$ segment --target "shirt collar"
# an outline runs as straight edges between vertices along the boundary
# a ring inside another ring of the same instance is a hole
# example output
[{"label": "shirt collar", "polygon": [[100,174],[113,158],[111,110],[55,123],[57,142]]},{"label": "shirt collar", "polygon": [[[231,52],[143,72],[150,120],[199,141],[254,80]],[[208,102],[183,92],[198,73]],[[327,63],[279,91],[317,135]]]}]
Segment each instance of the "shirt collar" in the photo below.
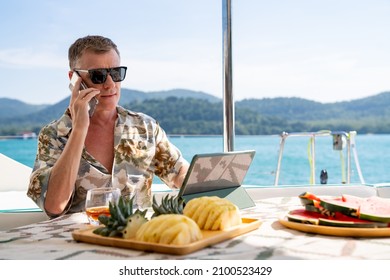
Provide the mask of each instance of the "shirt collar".
[{"label": "shirt collar", "polygon": [[[72,129],[72,121],[70,111],[68,107],[65,112],[57,122],[57,126],[58,134],[59,137],[65,137],[69,135]],[[137,114],[131,111],[127,110],[120,106],[117,106],[117,109],[118,117],[116,126],[121,125],[125,123],[128,115],[137,115]]]}]

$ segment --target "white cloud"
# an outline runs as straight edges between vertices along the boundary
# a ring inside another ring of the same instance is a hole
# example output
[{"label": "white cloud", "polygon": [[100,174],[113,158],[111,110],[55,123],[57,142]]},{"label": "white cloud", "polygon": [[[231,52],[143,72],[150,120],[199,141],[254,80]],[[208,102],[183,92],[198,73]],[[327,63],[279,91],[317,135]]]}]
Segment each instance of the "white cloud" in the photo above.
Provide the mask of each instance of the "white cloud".
[{"label": "white cloud", "polygon": [[126,79],[122,84],[122,87],[138,89],[139,90],[150,91],[165,90],[175,88],[185,88],[199,91],[203,91],[217,96],[221,96],[222,71],[218,61],[205,61],[201,59],[198,61],[183,61],[149,60],[140,60],[136,59],[128,63],[128,73]]},{"label": "white cloud", "polygon": [[330,102],[350,100],[377,94],[390,88],[388,78],[390,75],[390,69],[383,64],[373,64],[365,57],[356,53],[343,53],[339,52],[320,55],[314,54],[306,54],[306,56],[293,56],[288,59],[280,60],[276,59],[265,62],[253,61],[235,65],[234,78],[234,90],[239,99],[245,98],[280,97],[290,97],[294,96],[322,102]]},{"label": "white cloud", "polygon": [[63,68],[67,63],[67,59],[63,56],[59,56],[52,52],[48,51],[41,50],[38,52],[32,49],[24,48],[17,49],[6,49],[0,50],[0,65],[4,68]]}]

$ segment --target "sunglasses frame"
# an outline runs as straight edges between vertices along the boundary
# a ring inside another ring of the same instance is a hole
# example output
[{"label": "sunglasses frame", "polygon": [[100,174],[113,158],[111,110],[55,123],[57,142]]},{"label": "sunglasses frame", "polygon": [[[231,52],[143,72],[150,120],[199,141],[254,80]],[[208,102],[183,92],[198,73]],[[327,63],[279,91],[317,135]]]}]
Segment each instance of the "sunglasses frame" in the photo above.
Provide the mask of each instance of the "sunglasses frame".
[{"label": "sunglasses frame", "polygon": [[[73,69],[73,71],[77,73],[80,76],[79,72],[88,73],[89,75],[90,80],[95,84],[103,84],[106,82],[108,75],[110,75],[113,81],[116,82],[121,82],[125,79],[127,71],[127,67],[125,66],[117,66],[119,67],[105,68],[96,68],[87,70],[85,69]],[[124,72],[123,79],[118,80],[114,80],[112,73],[113,70],[117,70],[120,74],[120,70],[121,72],[123,68],[124,70]],[[94,71],[100,71],[104,73],[102,82],[95,83],[97,82],[93,82],[97,80],[93,78],[94,74],[95,74]]]}]

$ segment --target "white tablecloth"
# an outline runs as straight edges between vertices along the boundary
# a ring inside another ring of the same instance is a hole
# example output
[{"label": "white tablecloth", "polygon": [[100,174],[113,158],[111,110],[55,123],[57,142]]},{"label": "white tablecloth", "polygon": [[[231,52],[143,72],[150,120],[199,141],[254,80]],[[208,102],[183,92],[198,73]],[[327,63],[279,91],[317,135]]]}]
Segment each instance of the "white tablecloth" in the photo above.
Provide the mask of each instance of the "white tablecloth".
[{"label": "white tablecloth", "polygon": [[147,252],[84,243],[74,241],[71,234],[73,230],[84,228],[87,224],[87,219],[84,213],[68,215],[52,220],[0,232],[0,259],[14,259],[18,260],[37,259],[47,260],[52,259],[135,259],[139,260],[146,259],[229,259],[233,260],[256,259],[390,259],[390,238],[370,238],[336,237],[313,234],[288,229],[279,223],[278,219],[289,210],[301,207],[298,197],[275,197],[277,198],[255,199],[256,207],[242,211],[242,217],[261,219],[262,223],[258,229],[187,255],[182,256]]}]

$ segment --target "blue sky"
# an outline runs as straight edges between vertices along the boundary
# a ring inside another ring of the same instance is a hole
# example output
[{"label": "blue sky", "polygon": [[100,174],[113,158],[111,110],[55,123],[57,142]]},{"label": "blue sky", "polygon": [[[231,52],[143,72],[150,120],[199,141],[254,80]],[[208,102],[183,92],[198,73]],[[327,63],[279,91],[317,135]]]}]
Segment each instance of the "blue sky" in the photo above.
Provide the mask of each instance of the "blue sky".
[{"label": "blue sky", "polygon": [[[52,103],[58,102],[69,95],[67,50],[70,44],[79,37],[89,34],[99,34],[112,38],[121,50],[122,64],[128,66],[128,75],[121,87],[145,91],[155,91],[182,88],[205,92],[222,98],[222,0],[143,0],[82,1],[15,0],[0,2],[1,43],[0,48],[1,97],[9,97],[33,104]],[[232,0],[233,72],[233,93],[236,100],[247,98],[299,97],[322,102],[332,102],[358,99],[390,90],[390,0]]]}]

